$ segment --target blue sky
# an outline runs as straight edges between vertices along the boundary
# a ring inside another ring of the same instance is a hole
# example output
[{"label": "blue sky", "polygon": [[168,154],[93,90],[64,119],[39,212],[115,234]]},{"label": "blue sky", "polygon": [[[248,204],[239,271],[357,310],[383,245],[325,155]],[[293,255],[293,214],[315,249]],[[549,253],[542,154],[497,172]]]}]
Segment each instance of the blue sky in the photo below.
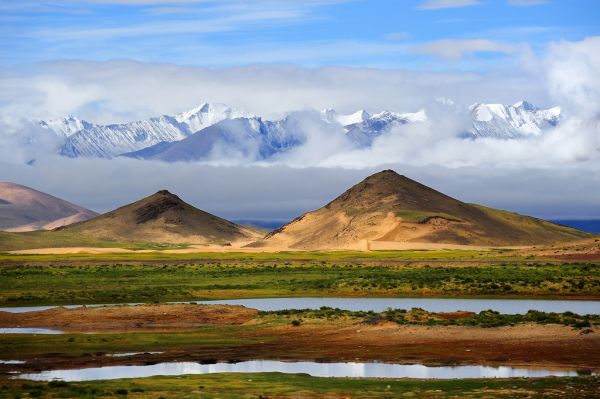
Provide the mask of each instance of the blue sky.
[{"label": "blue sky", "polygon": [[78,0],[17,1],[1,0],[0,5],[0,34],[3,38],[0,50],[0,63],[5,66],[24,65],[60,59],[104,60],[119,59],[213,67],[277,63],[317,66],[341,65],[359,67],[429,69],[436,70],[451,68],[479,70],[506,66],[528,53],[541,51],[547,43],[564,40],[575,41],[600,33],[600,3],[596,0],[368,0],[305,0],[260,0],[250,1],[228,0]]}]

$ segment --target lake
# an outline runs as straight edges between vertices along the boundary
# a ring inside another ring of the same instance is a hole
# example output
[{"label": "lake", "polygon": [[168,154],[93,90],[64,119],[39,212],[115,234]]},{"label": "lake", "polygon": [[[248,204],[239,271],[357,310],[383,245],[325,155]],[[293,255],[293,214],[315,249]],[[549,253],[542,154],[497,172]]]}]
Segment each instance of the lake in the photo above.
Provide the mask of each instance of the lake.
[{"label": "lake", "polygon": [[[318,309],[323,306],[353,311],[370,311],[381,312],[389,308],[398,309],[410,309],[415,307],[434,312],[444,312],[465,311],[478,312],[490,309],[505,314],[523,314],[530,310],[549,312],[563,312],[570,311],[582,315],[600,313],[600,301],[566,300],[499,299],[471,299],[449,298],[323,298],[299,297],[297,298],[265,298],[178,302],[177,303],[217,304],[240,305],[264,311],[273,311],[289,309]],[[8,307],[0,308],[0,311],[16,313],[49,309],[57,306],[34,306],[32,307]],[[65,308],[77,308],[85,305],[66,305]],[[88,304],[87,306],[105,306],[100,304]]]},{"label": "lake", "polygon": [[349,362],[345,363],[293,362],[287,362],[267,360],[254,360],[235,363],[225,363],[203,364],[192,362],[181,362],[163,363],[151,365],[134,365],[99,367],[69,370],[54,370],[20,375],[16,378],[40,381],[50,381],[56,379],[67,381],[80,381],[105,380],[127,378],[141,378],[161,375],[166,376],[193,374],[238,373],[255,373],[278,372],[288,374],[302,373],[317,377],[385,378],[451,379],[480,378],[496,378],[564,376],[576,376],[577,372],[573,370],[559,370],[545,369],[481,366],[455,366],[433,367],[422,365],[406,365],[383,363],[363,363]]}]

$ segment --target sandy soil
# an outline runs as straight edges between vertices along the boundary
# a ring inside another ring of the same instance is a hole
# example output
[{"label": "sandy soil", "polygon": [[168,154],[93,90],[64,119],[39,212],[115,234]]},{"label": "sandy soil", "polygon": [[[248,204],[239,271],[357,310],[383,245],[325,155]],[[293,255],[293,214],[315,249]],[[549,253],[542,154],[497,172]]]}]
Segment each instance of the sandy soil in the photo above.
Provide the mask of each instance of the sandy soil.
[{"label": "sandy soil", "polygon": [[600,237],[596,237],[562,244],[538,247],[535,247],[522,251],[524,255],[531,255],[557,258],[561,260],[578,261],[596,261],[600,260]]},{"label": "sandy soil", "polygon": [[92,254],[109,253],[126,253],[135,252],[139,253],[146,252],[153,252],[149,250],[145,250],[135,251],[127,249],[115,247],[58,247],[56,248],[43,248],[9,251],[9,253],[16,254],[71,254],[88,253]]},{"label": "sandy soil", "polygon": [[203,325],[216,325],[241,324],[248,321],[256,315],[257,311],[240,306],[175,304],[171,305],[149,305],[97,307],[88,307],[72,309],[60,308],[55,308],[43,311],[20,313],[14,313],[0,312],[0,327],[36,327],[54,329],[69,332],[90,332],[142,330],[176,330],[196,327]]},{"label": "sandy soil", "polygon": [[[228,252],[262,253],[260,252],[275,253],[285,251],[308,251],[303,249],[291,248],[284,245],[271,245],[268,247],[246,247],[247,241],[226,246],[216,245],[191,245],[187,248],[160,250],[136,250],[114,247],[67,247],[43,248],[9,251],[9,253],[16,254],[82,254],[86,253],[93,254],[118,253],[167,253],[174,254]],[[446,249],[450,250],[454,249],[467,250],[487,250],[499,247],[490,247],[470,245],[448,244],[416,242],[372,241],[363,240],[364,241],[355,244],[349,245],[343,248],[332,248],[333,251],[338,250],[373,251],[378,250],[442,250]],[[508,249],[525,249],[531,247],[505,247]]]}]

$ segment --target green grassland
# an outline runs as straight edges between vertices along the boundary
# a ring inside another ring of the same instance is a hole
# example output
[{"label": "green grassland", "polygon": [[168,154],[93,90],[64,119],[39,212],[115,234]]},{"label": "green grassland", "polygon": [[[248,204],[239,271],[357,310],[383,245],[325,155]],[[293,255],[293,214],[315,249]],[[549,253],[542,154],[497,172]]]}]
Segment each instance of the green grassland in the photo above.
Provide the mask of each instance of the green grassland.
[{"label": "green grassland", "polygon": [[[190,260],[201,259],[255,261],[276,260],[324,260],[328,261],[341,260],[355,261],[366,260],[388,260],[411,261],[425,260],[440,261],[543,261],[547,259],[530,256],[523,256],[513,249],[505,248],[495,248],[483,250],[473,249],[409,250],[380,250],[367,252],[363,251],[342,250],[336,251],[292,251],[270,252],[207,252],[175,253],[161,252],[162,249],[169,249],[186,248],[185,244],[170,247],[157,244],[142,243],[134,244],[130,243],[126,245],[114,242],[103,242],[104,245],[93,245],[93,247],[106,248],[116,247],[134,250],[130,253],[81,253],[59,254],[11,254],[0,246],[0,262],[66,261],[79,260],[110,261],[179,260]],[[145,249],[153,252],[140,251]]]},{"label": "green grassland", "polygon": [[515,264],[468,266],[415,266],[407,265],[385,266],[350,263],[333,263],[325,261],[285,261],[271,262],[241,261],[227,262],[214,260],[199,263],[169,264],[163,263],[141,264],[126,264],[116,263],[67,265],[5,265],[0,268],[0,305],[8,306],[62,304],[149,302],[185,301],[211,299],[301,296],[391,297],[424,296],[466,297],[558,297],[600,298],[600,266],[592,264],[536,265]]},{"label": "green grassland", "polygon": [[521,379],[455,380],[443,380],[435,381],[413,380],[350,379],[318,378],[299,374],[289,375],[277,373],[249,374],[228,374],[192,375],[177,377],[159,377],[75,383],[54,382],[43,383],[15,380],[0,380],[0,398],[162,398],[166,399],[189,398],[282,398],[317,397],[340,398],[358,397],[363,398],[479,398],[549,398],[597,398],[600,380],[595,377]]},{"label": "green grassland", "polygon": [[0,250],[7,251],[35,248],[85,247],[108,248],[115,247],[136,250],[150,249],[154,250],[184,248],[188,245],[164,244],[141,242],[125,242],[109,240],[102,240],[75,234],[71,232],[53,231],[36,231],[19,233],[15,233],[0,231]]},{"label": "green grassland", "polygon": [[598,383],[597,378],[585,378],[516,380],[412,381],[402,381],[367,379],[356,380],[349,379],[316,378],[303,375],[284,375],[276,373],[266,374],[229,374],[175,377],[156,377],[143,379],[82,383],[35,383],[19,381],[4,381],[0,393],[0,397],[13,398],[17,395],[33,397],[66,398],[122,397],[143,398],[147,397],[180,398],[224,398],[311,397],[315,396],[342,397],[349,395],[374,398],[409,397],[434,398],[510,398],[519,397],[542,398],[591,398],[598,393],[594,384]]}]

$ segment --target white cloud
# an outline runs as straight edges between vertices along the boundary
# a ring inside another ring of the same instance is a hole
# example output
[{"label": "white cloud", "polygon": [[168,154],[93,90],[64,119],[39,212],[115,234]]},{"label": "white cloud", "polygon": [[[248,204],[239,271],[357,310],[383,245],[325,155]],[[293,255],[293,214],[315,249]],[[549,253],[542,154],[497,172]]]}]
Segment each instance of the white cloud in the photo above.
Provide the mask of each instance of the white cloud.
[{"label": "white cloud", "polygon": [[427,0],[420,4],[418,8],[422,10],[433,10],[451,8],[456,8],[470,6],[481,5],[481,1],[477,0]]},{"label": "white cloud", "polygon": [[205,101],[220,102],[239,107],[267,118],[276,118],[290,110],[335,108],[341,112],[353,112],[362,107],[374,112],[384,109],[411,112],[417,111],[432,98],[446,97],[466,106],[476,101],[512,103],[524,98],[541,105],[547,105],[547,100],[542,83],[536,75],[522,72],[484,74],[457,72],[419,72],[404,70],[332,67],[324,68],[306,68],[286,65],[256,66],[225,68],[188,67],[165,64],[151,64],[127,61],[90,62],[83,61],[67,61],[45,64],[30,73],[14,72],[0,74],[0,118],[33,118],[46,119],[70,114],[97,123],[121,122],[141,119],[164,114],[173,114],[189,109]]},{"label": "white cloud", "polygon": [[441,40],[425,43],[416,47],[415,50],[418,53],[430,55],[450,60],[458,60],[462,58],[466,55],[477,53],[512,53],[516,51],[516,46],[486,39],[444,39]]},{"label": "white cloud", "polygon": [[548,89],[553,98],[565,106],[572,113],[590,119],[600,119],[600,111],[598,106],[600,102],[600,55],[600,37],[591,37],[579,42],[561,42],[552,44],[547,55],[543,61],[543,67],[546,72]]}]

